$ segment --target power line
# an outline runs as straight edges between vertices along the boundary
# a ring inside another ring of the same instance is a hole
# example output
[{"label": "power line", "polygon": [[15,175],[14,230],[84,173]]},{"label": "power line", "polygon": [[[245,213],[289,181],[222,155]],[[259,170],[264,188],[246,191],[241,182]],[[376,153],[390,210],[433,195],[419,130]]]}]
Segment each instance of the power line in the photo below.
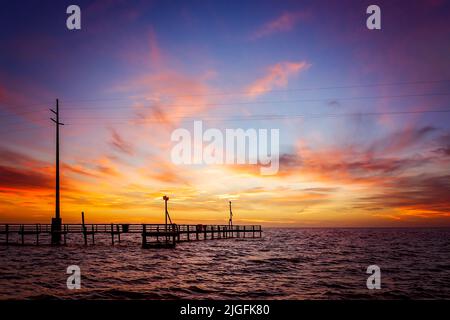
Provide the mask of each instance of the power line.
[{"label": "power line", "polygon": [[[263,120],[275,120],[297,118],[333,118],[351,116],[367,116],[390,115],[426,114],[429,113],[449,113],[450,109],[430,109],[428,110],[393,111],[379,112],[362,112],[340,113],[327,113],[293,114],[267,114],[235,116],[212,116],[204,117],[188,115],[176,116],[171,116],[170,119],[185,120],[220,121],[240,121]],[[98,120],[123,120],[121,121],[111,122],[109,121],[108,124],[135,124],[158,123],[163,123],[168,121],[161,119],[141,119],[117,117],[82,117],[80,118],[69,118],[66,120],[94,120],[96,121],[91,123],[87,122],[78,122],[66,123],[66,125],[73,126],[80,126],[94,124],[98,124]],[[12,132],[9,130],[4,132],[7,133]],[[10,125],[15,123],[6,123]],[[41,128],[45,128],[44,126],[40,126]]]},{"label": "power line", "polygon": [[[192,119],[199,118],[209,120],[236,120],[244,119],[242,120],[253,119],[276,119],[286,117],[328,117],[356,115],[364,116],[365,115],[388,115],[409,114],[432,113],[447,113],[450,109],[431,109],[427,110],[421,110],[382,112],[363,112],[341,113],[332,113],[300,114],[274,114],[246,115],[237,117],[235,116],[222,115],[202,117],[198,116],[194,117],[190,114],[171,116],[170,119]],[[116,117],[73,117],[67,116],[66,120],[118,120],[133,121],[134,123],[145,122],[165,122],[164,120],[152,119],[141,120],[136,118]],[[4,122],[3,125],[10,125],[21,124],[26,120],[19,120],[21,121],[8,122]],[[38,121],[48,120],[46,119],[32,119],[34,124],[43,123]]]},{"label": "power line", "polygon": [[[441,109],[439,110],[423,110],[403,111],[381,112],[349,113],[318,114],[295,114],[287,115],[289,114],[259,115],[245,116],[237,118],[238,117],[227,117],[205,118],[183,117],[171,117],[171,119],[178,119],[186,121],[200,120],[205,121],[258,121],[281,120],[291,120],[305,118],[313,119],[326,118],[335,118],[351,116],[370,116],[393,115],[406,115],[415,114],[438,113],[450,113],[450,109]],[[166,121],[155,119],[150,119],[145,121],[133,119],[123,119],[126,121],[116,122],[108,122],[108,125],[128,125],[133,124],[142,125],[150,123],[163,123]],[[33,130],[44,130],[49,128],[45,126],[39,126],[37,127],[29,127],[4,131],[0,131],[0,135],[8,135],[12,133]],[[75,126],[98,125],[98,121],[90,123],[89,122],[77,123],[66,123],[65,125],[70,127]]]},{"label": "power line", "polygon": [[24,131],[37,130],[48,129],[48,127],[40,126],[36,127],[30,127],[20,128],[4,131],[0,131],[0,135],[7,135],[11,133],[23,132]]},{"label": "power line", "polygon": [[[439,80],[431,80],[409,81],[403,81],[384,83],[360,84],[356,84],[336,86],[309,87],[286,89],[275,89],[261,90],[257,92],[258,94],[267,93],[295,92],[300,91],[326,90],[337,89],[364,88],[374,87],[395,86],[429,84],[446,83],[450,82],[450,79],[443,79]],[[251,94],[252,92],[248,90],[247,91],[225,92],[216,92],[201,94],[163,94],[162,97],[187,97],[210,96],[233,95]],[[82,102],[110,101],[131,100],[139,98],[137,97],[119,97],[117,98],[99,98],[77,99],[70,99],[64,100],[65,103]],[[44,101],[40,104],[26,105],[16,105],[7,103],[7,101],[0,101],[0,104],[8,105],[14,107],[20,108],[35,107],[47,107],[54,102],[48,101]]]},{"label": "power line", "polygon": [[[350,100],[365,100],[378,99],[395,98],[416,97],[439,96],[449,96],[450,93],[429,93],[427,94],[415,94],[395,95],[373,96],[351,97],[343,97],[335,98],[337,97],[323,98],[305,99],[283,100],[267,100],[249,101],[239,102],[217,103],[211,103],[192,105],[162,105],[161,108],[185,108],[208,107],[223,106],[246,105],[271,104],[286,103],[311,102],[329,101]],[[96,107],[92,108],[88,107],[82,107],[76,108],[77,110],[84,109],[113,109],[132,108],[137,106],[113,106],[111,107],[104,107],[100,108]],[[149,106],[146,108],[151,108],[155,106]]]},{"label": "power line", "polygon": [[[218,120],[223,121],[239,121],[262,120],[274,120],[300,118],[332,118],[352,116],[369,116],[392,115],[426,114],[429,113],[450,113],[450,109],[437,109],[433,110],[422,110],[402,111],[380,112],[364,112],[342,113],[314,114],[272,114],[252,115],[237,117],[198,117],[188,116],[170,117],[170,119],[189,120],[216,121]],[[134,119],[122,119],[125,121],[119,122],[108,122],[108,124],[135,124],[158,123],[168,122],[160,119],[148,119],[144,120]],[[81,123],[71,123],[68,125],[83,125],[98,124],[98,122],[88,123],[90,122],[85,122]],[[122,118],[115,118],[118,120]]]},{"label": "power line", "polygon": [[[359,84],[336,86],[310,87],[287,89],[275,89],[261,90],[257,92],[258,94],[269,93],[290,92],[319,90],[342,89],[370,87],[395,86],[406,85],[426,84],[430,84],[443,83],[450,82],[450,80],[443,79],[441,80],[433,80],[411,81],[405,81],[385,83]],[[251,94],[253,91],[247,90],[248,91],[224,92],[217,92],[201,94],[174,94],[170,95],[166,94],[162,96],[166,97],[187,97],[210,96],[235,95],[240,95]],[[131,98],[112,98],[84,99],[73,99],[63,100],[67,103],[78,102],[101,101],[111,101],[128,100]]]},{"label": "power line", "polygon": [[[450,93],[426,93],[422,94],[412,94],[394,95],[372,96],[348,97],[334,97],[320,98],[304,99],[282,100],[269,100],[247,101],[239,101],[223,103],[211,103],[187,105],[163,105],[162,108],[185,108],[208,107],[225,106],[246,105],[271,104],[291,103],[306,102],[334,101],[363,100],[388,99],[397,98],[425,97],[436,96],[449,96]],[[127,106],[106,106],[82,107],[84,106],[77,107],[75,106],[65,107],[65,110],[80,110],[111,109],[128,109],[138,107],[136,106],[129,105]],[[42,112],[42,110],[23,112],[22,115]],[[0,118],[21,115],[17,113],[15,114],[0,116]],[[141,108],[152,108],[155,106],[144,106]]]},{"label": "power line", "polygon": [[30,114],[43,113],[44,111],[47,112],[47,110],[37,110],[33,111],[19,112],[15,112],[7,110],[1,110],[3,111],[10,112],[10,114],[2,115],[1,114],[0,118],[10,117],[14,117],[26,115]]}]

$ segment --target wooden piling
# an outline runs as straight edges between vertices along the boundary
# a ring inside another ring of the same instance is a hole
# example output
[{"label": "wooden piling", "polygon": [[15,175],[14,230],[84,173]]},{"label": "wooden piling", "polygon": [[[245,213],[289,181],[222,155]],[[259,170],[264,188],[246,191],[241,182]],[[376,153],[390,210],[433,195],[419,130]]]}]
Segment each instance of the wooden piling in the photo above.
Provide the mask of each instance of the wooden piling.
[{"label": "wooden piling", "polygon": [[147,243],[146,238],[146,225],[144,224],[141,226],[143,227],[142,236],[142,247],[145,247],[146,243]]},{"label": "wooden piling", "polygon": [[112,245],[114,245],[114,232],[113,225],[111,222],[111,237]]},{"label": "wooden piling", "polygon": [[63,237],[64,245],[68,244],[67,243],[66,238],[68,230],[68,226],[66,225],[64,225],[63,233]]},{"label": "wooden piling", "polygon": [[80,213],[82,214],[82,229],[84,241],[84,244],[87,245],[87,232],[85,224],[85,221],[84,212]]},{"label": "wooden piling", "polygon": [[180,241],[179,234],[180,233],[176,232],[176,227],[177,226],[173,225],[173,229],[172,232],[173,230],[172,242],[174,246],[177,241],[178,238],[178,242]]},{"label": "wooden piling", "polygon": [[172,228],[174,229],[172,231],[175,235],[175,239],[178,241],[176,242],[180,242],[180,232],[178,232],[179,230],[178,231],[178,226],[176,224],[172,224]]}]

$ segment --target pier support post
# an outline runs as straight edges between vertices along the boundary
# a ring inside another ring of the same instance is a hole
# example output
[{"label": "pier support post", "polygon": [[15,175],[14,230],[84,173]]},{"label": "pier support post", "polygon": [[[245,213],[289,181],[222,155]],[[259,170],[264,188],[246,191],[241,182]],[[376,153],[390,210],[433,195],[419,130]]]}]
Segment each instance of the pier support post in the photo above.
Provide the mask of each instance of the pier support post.
[{"label": "pier support post", "polygon": [[111,224],[111,235],[112,245],[114,245],[114,231],[113,224]]},{"label": "pier support post", "polygon": [[24,227],[25,226],[21,225],[21,244],[24,245]]},{"label": "pier support post", "polygon": [[173,223],[172,225],[172,234],[173,232],[172,241],[172,242],[175,247],[176,242],[179,242],[180,240],[180,234],[181,233],[177,232],[177,228]]},{"label": "pier support post", "polygon": [[68,244],[67,243],[66,238],[68,229],[67,225],[64,225],[63,233],[63,237],[64,245]]},{"label": "pier support post", "polygon": [[82,228],[84,240],[84,244],[87,245],[87,232],[85,224],[84,212],[80,213],[82,214]]},{"label": "pier support post", "polygon": [[51,229],[51,243],[54,245],[59,245],[61,240],[61,235],[62,219],[57,217],[58,218],[52,218]]},{"label": "pier support post", "polygon": [[142,236],[142,247],[145,247],[147,242],[146,239],[146,225],[144,224],[141,226],[143,227]]}]

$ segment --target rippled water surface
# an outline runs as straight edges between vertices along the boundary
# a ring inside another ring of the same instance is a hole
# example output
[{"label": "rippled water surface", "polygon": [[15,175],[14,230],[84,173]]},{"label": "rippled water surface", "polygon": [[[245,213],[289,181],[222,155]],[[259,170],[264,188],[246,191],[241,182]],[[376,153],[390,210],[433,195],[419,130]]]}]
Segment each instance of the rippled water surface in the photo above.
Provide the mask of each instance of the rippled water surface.
[{"label": "rippled water surface", "polygon": [[[230,239],[180,243],[175,249],[140,249],[140,236],[127,234],[120,245],[110,246],[110,239],[106,236],[94,246],[83,247],[81,239],[70,238],[69,245],[62,247],[38,246],[0,246],[0,299],[28,298],[99,299],[266,299],[425,299],[450,298],[450,229],[264,229],[263,239]],[[368,290],[366,286],[366,267],[373,264],[380,266],[382,274],[382,290]],[[68,290],[66,286],[66,268],[70,265],[80,265],[82,276],[82,290]]]}]

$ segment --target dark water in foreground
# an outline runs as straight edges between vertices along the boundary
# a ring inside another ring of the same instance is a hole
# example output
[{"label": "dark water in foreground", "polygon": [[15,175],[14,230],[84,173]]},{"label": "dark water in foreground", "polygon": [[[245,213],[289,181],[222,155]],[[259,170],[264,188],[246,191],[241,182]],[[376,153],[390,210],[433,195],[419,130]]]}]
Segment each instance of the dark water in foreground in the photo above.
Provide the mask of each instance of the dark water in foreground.
[{"label": "dark water in foreground", "polygon": [[[71,239],[69,246],[59,248],[47,246],[36,247],[0,246],[0,299],[26,298],[101,299],[285,299],[434,299],[442,298],[450,299],[450,229],[264,229],[263,239],[235,239],[203,241],[179,244],[176,249],[140,249],[140,236],[127,235],[121,245],[111,246],[109,237],[105,237],[102,244],[86,247],[74,243],[82,243],[81,239]],[[366,285],[366,268],[374,263],[381,268],[381,290],[367,290]],[[80,265],[82,290],[68,290],[66,286],[66,268],[70,265]]]}]

